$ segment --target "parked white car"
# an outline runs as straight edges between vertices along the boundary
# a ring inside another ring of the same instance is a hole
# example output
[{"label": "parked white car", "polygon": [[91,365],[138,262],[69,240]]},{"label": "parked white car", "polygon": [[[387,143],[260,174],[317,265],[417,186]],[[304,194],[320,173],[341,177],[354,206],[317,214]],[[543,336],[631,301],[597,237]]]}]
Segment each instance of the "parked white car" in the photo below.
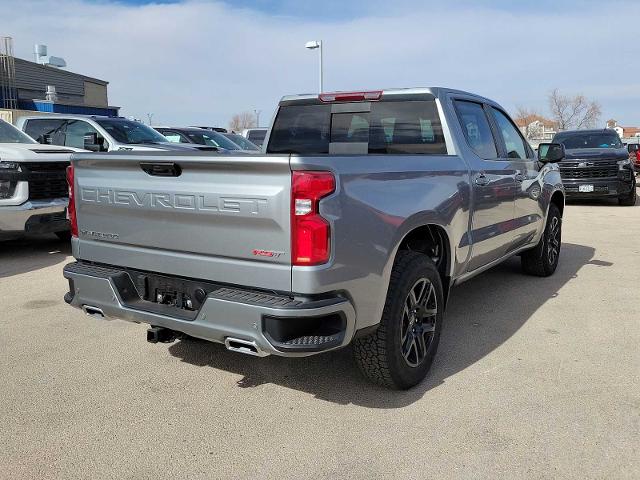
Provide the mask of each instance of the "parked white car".
[{"label": "parked white car", "polygon": [[118,117],[71,115],[24,116],[18,120],[17,126],[41,144],[74,147],[96,152],[124,151],[195,150],[216,150],[211,147],[171,143],[162,135],[152,128],[140,122]]},{"label": "parked white car", "polygon": [[68,187],[66,179],[66,168],[69,164],[71,153],[83,151],[82,149],[40,144],[10,124],[0,120],[0,239],[14,238],[26,232],[40,234],[55,233],[62,239],[70,238],[69,223],[66,217],[66,210],[68,203]]}]

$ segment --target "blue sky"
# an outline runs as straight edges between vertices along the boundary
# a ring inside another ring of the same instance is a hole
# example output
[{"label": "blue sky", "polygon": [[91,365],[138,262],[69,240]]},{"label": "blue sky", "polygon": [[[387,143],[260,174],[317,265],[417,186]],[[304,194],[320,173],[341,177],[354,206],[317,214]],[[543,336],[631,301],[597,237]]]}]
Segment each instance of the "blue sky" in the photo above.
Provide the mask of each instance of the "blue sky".
[{"label": "blue sky", "polygon": [[[241,9],[245,8],[277,15],[286,15],[295,17],[316,18],[347,19],[373,15],[383,16],[392,13],[398,8],[406,8],[419,3],[430,8],[477,7],[491,8],[519,12],[547,10],[551,9],[558,12],[569,11],[595,5],[603,5],[600,0],[543,0],[531,1],[497,0],[424,0],[420,2],[397,0],[393,1],[385,0],[325,0],[320,2],[291,0],[223,0],[227,5]],[[121,3],[137,5],[181,3],[181,0],[117,0]],[[105,0],[93,0],[99,2]],[[205,2],[210,0],[201,0]]]},{"label": "blue sky", "polygon": [[[34,42],[47,43],[50,54],[66,58],[70,70],[109,80],[109,103],[122,107],[122,113],[144,119],[152,112],[156,123],[182,125],[211,123],[225,126],[234,113],[261,109],[263,121],[269,119],[281,95],[314,91],[317,87],[317,54],[302,48],[307,40],[323,39],[325,45],[325,90],[346,90],[439,85],[468,90],[492,98],[513,112],[518,105],[546,114],[548,92],[555,87],[568,94],[582,93],[602,103],[604,121],[612,116],[625,125],[640,125],[640,68],[634,60],[640,57],[640,40],[630,18],[640,18],[640,2],[628,0],[605,2],[539,0],[535,2],[454,0],[450,1],[416,0],[323,1],[267,0],[152,2],[137,0],[20,0],[20,9],[13,9],[12,22],[0,25],[0,34],[14,37],[16,55],[29,59]],[[0,0],[0,9],[15,6],[15,0]]]}]

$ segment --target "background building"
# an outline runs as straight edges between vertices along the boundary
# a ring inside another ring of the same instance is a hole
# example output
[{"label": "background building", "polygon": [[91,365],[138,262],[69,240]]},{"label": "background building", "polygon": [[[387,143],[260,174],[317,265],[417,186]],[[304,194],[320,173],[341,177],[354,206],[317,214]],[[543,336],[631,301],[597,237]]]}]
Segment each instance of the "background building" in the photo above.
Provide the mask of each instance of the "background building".
[{"label": "background building", "polygon": [[[36,53],[36,59],[42,58],[44,64],[13,57],[11,38],[0,38],[0,118],[14,123],[20,116],[31,115],[35,112],[44,113],[64,113],[117,116],[120,107],[110,106],[108,100],[108,82],[103,80],[68,71],[46,63],[51,59],[65,62],[61,59],[46,56],[40,57]],[[46,46],[35,46],[42,51],[46,52]]]},{"label": "background building", "polygon": [[557,122],[548,119],[539,115],[532,114],[521,117],[515,120],[518,127],[532,146],[537,147],[538,144],[551,141],[557,132]]},{"label": "background building", "polygon": [[640,127],[626,127],[618,125],[618,122],[614,119],[609,119],[606,124],[606,128],[615,130],[622,139],[629,138],[633,138],[640,137]]}]

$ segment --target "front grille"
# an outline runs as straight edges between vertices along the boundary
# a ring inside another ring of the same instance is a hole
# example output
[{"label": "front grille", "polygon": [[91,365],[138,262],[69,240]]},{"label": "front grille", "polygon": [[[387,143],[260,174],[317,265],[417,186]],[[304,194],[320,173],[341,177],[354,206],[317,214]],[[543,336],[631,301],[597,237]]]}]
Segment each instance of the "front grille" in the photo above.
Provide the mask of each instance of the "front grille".
[{"label": "front grille", "polygon": [[562,179],[574,179],[597,178],[616,178],[618,173],[618,168],[562,168],[560,170]]},{"label": "front grille", "polygon": [[29,180],[29,200],[36,200],[60,198],[64,198],[68,197],[68,187],[66,179],[52,179],[48,180]]},{"label": "front grille", "polygon": [[31,162],[21,164],[22,171],[27,177],[29,185],[29,200],[39,200],[59,198],[64,198],[68,197],[68,188],[66,178],[66,168],[70,162]]},{"label": "front grille", "polygon": [[588,160],[583,160],[571,161],[563,160],[560,165],[561,168],[572,168],[579,167],[579,163],[588,163],[590,168],[596,167],[600,168],[605,167],[610,167],[612,166],[617,167],[617,160],[596,161]]}]

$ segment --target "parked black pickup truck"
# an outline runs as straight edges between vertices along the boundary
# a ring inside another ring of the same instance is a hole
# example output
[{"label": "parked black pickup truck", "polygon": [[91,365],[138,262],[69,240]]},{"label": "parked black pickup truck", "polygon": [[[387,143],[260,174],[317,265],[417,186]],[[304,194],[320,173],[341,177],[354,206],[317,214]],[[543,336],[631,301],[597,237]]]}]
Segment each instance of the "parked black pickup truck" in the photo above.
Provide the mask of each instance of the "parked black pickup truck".
[{"label": "parked black pickup truck", "polygon": [[553,143],[562,143],[565,147],[566,155],[564,160],[559,163],[562,178],[567,198],[584,198],[613,197],[618,198],[620,205],[633,206],[636,201],[636,182],[628,151],[624,147],[618,135],[614,130],[606,129],[593,130],[566,131],[556,134]]}]

